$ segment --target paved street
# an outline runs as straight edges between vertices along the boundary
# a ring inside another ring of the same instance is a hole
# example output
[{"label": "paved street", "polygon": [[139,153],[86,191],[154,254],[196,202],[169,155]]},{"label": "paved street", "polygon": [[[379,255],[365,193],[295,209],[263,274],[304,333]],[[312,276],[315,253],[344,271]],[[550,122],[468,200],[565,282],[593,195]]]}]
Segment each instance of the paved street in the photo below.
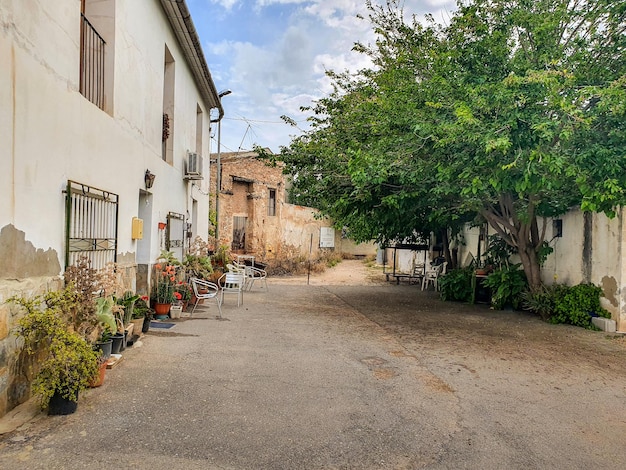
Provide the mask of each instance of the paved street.
[{"label": "paved street", "polygon": [[[17,430],[0,437],[0,469],[112,468],[183,469],[480,469],[578,469],[620,469],[626,467],[626,353],[622,339],[607,339],[600,333],[547,325],[521,314],[500,312],[502,317],[483,307],[440,303],[434,293],[423,293],[414,285],[331,286],[281,285],[272,279],[269,294],[257,288],[244,296],[244,305],[237,309],[235,298],[227,298],[222,321],[217,319],[214,304],[196,311],[193,319],[182,319],[170,330],[151,330],[138,346],[126,351],[122,363],[108,371],[104,386],[83,393],[77,413],[66,417],[39,417]],[[572,362],[558,352],[558,344],[566,342],[605,353],[608,365]],[[554,362],[532,355],[537,339],[521,338],[516,329],[544,331]],[[487,324],[494,318],[509,330],[487,339],[482,328],[462,329],[461,320],[467,325]]]}]

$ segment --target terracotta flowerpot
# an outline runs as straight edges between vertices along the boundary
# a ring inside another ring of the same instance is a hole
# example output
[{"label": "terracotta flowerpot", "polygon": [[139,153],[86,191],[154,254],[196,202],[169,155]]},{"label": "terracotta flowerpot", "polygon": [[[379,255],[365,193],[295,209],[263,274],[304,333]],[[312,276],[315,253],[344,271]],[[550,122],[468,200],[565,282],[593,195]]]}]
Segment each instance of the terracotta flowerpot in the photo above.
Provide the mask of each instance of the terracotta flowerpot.
[{"label": "terracotta flowerpot", "polygon": [[107,364],[107,360],[100,365],[99,370],[99,375],[90,382],[89,386],[92,388],[98,387],[102,385],[105,378]]},{"label": "terracotta flowerpot", "polygon": [[168,304],[159,303],[155,303],[154,306],[155,313],[158,315],[166,315],[168,314],[170,310],[171,304],[167,303]]}]

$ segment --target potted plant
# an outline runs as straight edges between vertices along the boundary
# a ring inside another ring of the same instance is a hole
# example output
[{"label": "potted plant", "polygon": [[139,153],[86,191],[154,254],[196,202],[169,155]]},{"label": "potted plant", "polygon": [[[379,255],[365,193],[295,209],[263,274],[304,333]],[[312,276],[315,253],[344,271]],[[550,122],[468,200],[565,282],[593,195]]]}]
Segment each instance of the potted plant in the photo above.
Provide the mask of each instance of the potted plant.
[{"label": "potted plant", "polygon": [[157,318],[162,319],[166,318],[171,305],[176,299],[174,294],[177,281],[177,276],[176,265],[179,264],[172,252],[162,251],[154,266],[154,274],[152,279],[151,300]]},{"label": "potted plant", "polygon": [[60,310],[76,308],[76,300],[68,289],[58,293],[47,294],[44,298],[38,297],[33,300],[15,297],[9,300],[20,306],[27,312],[19,321],[14,334],[23,341],[23,350],[30,356],[35,356],[37,360],[32,390],[40,399],[41,406],[48,409],[48,415],[72,414],[76,410],[79,392],[87,388],[98,372],[98,362],[100,355],[85,338],[75,331],[72,325],[66,321],[68,311]]},{"label": "potted plant", "polygon": [[207,244],[203,241],[201,237],[196,237],[190,246],[188,254],[185,257],[182,264],[185,272],[185,278],[188,282],[192,277],[206,279],[210,276],[213,271],[213,268],[211,258],[208,253],[208,249]]},{"label": "potted plant", "polygon": [[183,310],[185,310],[192,297],[193,293],[191,286],[187,282],[181,281],[176,285],[175,291],[177,299],[180,301],[183,307]]},{"label": "potted plant", "polygon": [[146,334],[149,330],[150,322],[153,318],[154,310],[149,307],[150,300],[148,296],[143,296],[136,302],[134,310],[133,315],[136,319],[143,318],[142,327],[140,331]]},{"label": "potted plant", "polygon": [[124,312],[123,319],[124,326],[128,326],[131,322],[133,315],[134,308],[136,301],[141,297],[137,295],[130,291],[126,291],[122,297],[116,298],[116,303],[122,307]]}]

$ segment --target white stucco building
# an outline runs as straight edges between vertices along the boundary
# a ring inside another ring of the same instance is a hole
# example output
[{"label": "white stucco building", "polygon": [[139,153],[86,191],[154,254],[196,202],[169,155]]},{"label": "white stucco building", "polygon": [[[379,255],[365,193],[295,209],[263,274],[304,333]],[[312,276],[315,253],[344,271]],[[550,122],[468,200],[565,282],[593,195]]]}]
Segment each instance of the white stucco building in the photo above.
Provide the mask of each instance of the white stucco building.
[{"label": "white stucco building", "polygon": [[[149,266],[163,249],[173,250],[180,258],[189,239],[208,236],[210,121],[221,118],[223,110],[184,0],[0,0],[0,12],[0,220],[0,304],[11,294],[32,295],[54,286],[65,267],[80,255],[89,255],[95,268],[115,260],[137,292],[147,292]],[[6,307],[0,306],[0,417],[17,399],[8,376],[11,319]],[[155,175],[151,188],[149,175]]]}]

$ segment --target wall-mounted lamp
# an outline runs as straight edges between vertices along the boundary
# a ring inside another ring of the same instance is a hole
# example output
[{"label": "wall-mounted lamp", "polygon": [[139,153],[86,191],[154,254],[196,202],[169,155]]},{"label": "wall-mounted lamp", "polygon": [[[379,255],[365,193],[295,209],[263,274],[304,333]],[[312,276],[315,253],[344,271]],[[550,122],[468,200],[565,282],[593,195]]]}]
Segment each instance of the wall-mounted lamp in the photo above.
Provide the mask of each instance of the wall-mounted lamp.
[{"label": "wall-mounted lamp", "polygon": [[151,189],[153,185],[156,175],[151,173],[149,169],[147,169],[145,173],[144,180],[146,189]]}]

